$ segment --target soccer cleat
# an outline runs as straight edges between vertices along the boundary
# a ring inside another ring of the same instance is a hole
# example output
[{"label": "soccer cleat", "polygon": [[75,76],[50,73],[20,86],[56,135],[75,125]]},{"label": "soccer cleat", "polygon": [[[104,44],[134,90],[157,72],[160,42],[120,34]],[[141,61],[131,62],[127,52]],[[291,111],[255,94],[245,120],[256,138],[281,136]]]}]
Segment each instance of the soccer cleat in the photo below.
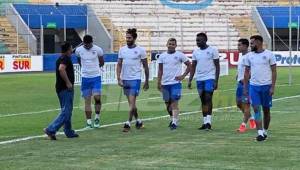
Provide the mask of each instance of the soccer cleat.
[{"label": "soccer cleat", "polygon": [[246,131],[246,126],[242,124],[241,124],[239,128],[240,129],[237,129],[238,132],[243,133]]},{"label": "soccer cleat", "polygon": [[210,123],[207,123],[206,126],[206,130],[211,130],[212,128]]},{"label": "soccer cleat", "polygon": [[86,127],[86,129],[90,129],[93,128],[92,124],[88,124],[87,122]]},{"label": "soccer cleat", "polygon": [[99,128],[100,126],[100,120],[96,118],[94,121],[94,126],[95,128]]},{"label": "soccer cleat", "polygon": [[250,119],[249,124],[250,125],[250,129],[256,129],[256,124],[254,119]]},{"label": "soccer cleat", "polygon": [[72,134],[68,135],[67,134],[67,138],[75,138],[79,137],[79,135],[75,133]]},{"label": "soccer cleat", "polygon": [[259,135],[256,137],[256,141],[260,142],[265,140],[266,139],[265,136]]},{"label": "soccer cleat", "polygon": [[144,127],[142,120],[141,122],[139,122],[137,121],[135,125],[136,127],[136,129],[140,129]]},{"label": "soccer cleat", "polygon": [[208,124],[201,124],[203,125],[199,128],[197,129],[202,130],[206,130],[207,129],[206,125]]},{"label": "soccer cleat", "polygon": [[177,125],[173,123],[172,123],[170,127],[170,130],[174,130],[177,129]]},{"label": "soccer cleat", "polygon": [[50,133],[45,127],[43,130],[43,131],[49,138],[51,140],[56,140],[56,138],[55,134]]},{"label": "soccer cleat", "polygon": [[123,132],[129,132],[130,130],[130,126],[129,125],[125,123],[123,130]]},{"label": "soccer cleat", "polygon": [[265,140],[266,140],[268,136],[266,135],[268,134],[264,134],[264,136]]}]

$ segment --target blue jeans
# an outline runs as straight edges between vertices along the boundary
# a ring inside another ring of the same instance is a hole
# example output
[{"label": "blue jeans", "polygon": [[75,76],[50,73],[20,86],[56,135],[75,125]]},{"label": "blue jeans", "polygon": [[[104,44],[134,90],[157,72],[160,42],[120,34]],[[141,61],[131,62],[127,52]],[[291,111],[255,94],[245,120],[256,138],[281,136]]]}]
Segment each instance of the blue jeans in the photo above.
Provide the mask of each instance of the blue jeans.
[{"label": "blue jeans", "polygon": [[49,125],[47,129],[50,133],[55,134],[64,124],[64,132],[66,136],[72,135],[74,132],[72,129],[71,123],[71,119],[73,107],[74,90],[63,90],[57,94],[58,96],[61,108],[61,112],[60,113],[53,122]]}]

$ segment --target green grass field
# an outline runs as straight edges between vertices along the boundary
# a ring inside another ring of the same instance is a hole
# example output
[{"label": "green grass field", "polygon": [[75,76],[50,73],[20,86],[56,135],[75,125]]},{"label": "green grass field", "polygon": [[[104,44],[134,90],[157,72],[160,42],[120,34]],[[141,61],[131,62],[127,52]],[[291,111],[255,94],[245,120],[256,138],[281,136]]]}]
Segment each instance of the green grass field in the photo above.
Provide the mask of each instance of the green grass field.
[{"label": "green grass field", "polygon": [[[270,136],[267,141],[260,143],[255,142],[256,131],[250,130],[243,134],[238,134],[235,130],[239,125],[242,119],[242,115],[235,107],[235,70],[230,70],[230,76],[220,77],[219,90],[215,92],[214,103],[213,130],[209,132],[204,132],[197,129],[202,121],[200,117],[200,103],[195,89],[189,90],[184,86],[183,95],[180,105],[181,112],[180,121],[180,127],[175,131],[170,131],[167,127],[170,120],[166,117],[161,117],[166,115],[164,104],[156,87],[155,81],[151,82],[150,90],[146,92],[143,91],[139,97],[138,105],[139,113],[143,119],[150,118],[145,123],[145,129],[137,130],[133,128],[131,132],[126,134],[122,133],[122,125],[110,125],[126,121],[128,106],[124,97],[119,87],[113,85],[103,86],[103,107],[101,123],[107,127],[92,130],[79,132],[81,138],[73,139],[68,139],[63,135],[59,135],[57,141],[51,141],[44,137],[7,144],[5,141],[43,134],[42,129],[48,125],[55,117],[59,111],[58,101],[54,89],[55,77],[54,73],[14,74],[0,75],[0,144],[0,169],[63,169],[182,169],[300,169],[299,159],[300,155],[300,123],[300,108],[299,104],[300,96],[300,68],[292,68],[293,85],[288,87],[288,68],[279,68],[278,73],[278,80],[273,103],[271,127],[269,132]],[[85,126],[83,107],[83,101],[80,97],[79,86],[76,90],[73,115],[73,127],[78,130]]]}]

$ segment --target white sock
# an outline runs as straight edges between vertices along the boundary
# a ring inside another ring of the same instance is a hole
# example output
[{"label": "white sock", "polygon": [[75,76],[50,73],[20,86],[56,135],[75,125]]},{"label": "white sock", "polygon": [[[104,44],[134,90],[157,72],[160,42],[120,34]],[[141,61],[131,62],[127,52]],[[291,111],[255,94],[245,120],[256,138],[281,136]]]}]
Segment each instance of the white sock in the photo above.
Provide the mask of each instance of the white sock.
[{"label": "white sock", "polygon": [[100,114],[95,114],[95,119],[100,119]]},{"label": "white sock", "polygon": [[207,115],[207,123],[211,124],[211,118],[212,116],[211,115]]},{"label": "white sock", "polygon": [[207,122],[207,116],[203,117],[203,124],[206,124]]},{"label": "white sock", "polygon": [[245,126],[246,126],[246,123],[242,122],[242,125]]},{"label": "white sock", "polygon": [[258,130],[258,135],[264,136],[263,130]]},{"label": "white sock", "polygon": [[265,129],[263,129],[263,134],[267,135],[267,130]]},{"label": "white sock", "polygon": [[254,117],[252,113],[250,119],[250,120],[254,120]]},{"label": "white sock", "polygon": [[130,122],[128,121],[127,121],[124,123],[130,126]]},{"label": "white sock", "polygon": [[178,119],[173,117],[172,122],[173,124],[177,125]]},{"label": "white sock", "polygon": [[91,119],[87,119],[87,124],[92,124],[92,120]]},{"label": "white sock", "polygon": [[143,122],[140,120],[142,119],[140,119],[135,120],[139,123]]}]

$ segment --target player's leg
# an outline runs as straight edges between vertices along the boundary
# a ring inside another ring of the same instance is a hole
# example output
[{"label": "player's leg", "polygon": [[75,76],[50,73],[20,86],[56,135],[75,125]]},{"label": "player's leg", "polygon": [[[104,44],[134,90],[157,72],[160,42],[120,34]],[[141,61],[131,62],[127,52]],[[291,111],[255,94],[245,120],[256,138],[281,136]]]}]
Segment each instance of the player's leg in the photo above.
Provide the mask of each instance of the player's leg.
[{"label": "player's leg", "polygon": [[92,118],[91,120],[92,112],[91,102],[92,92],[91,79],[89,78],[82,78],[81,91],[83,99],[84,97],[85,109],[86,123],[86,127],[88,128],[92,128]]},{"label": "player's leg", "polygon": [[180,110],[179,112],[179,110],[178,103],[181,97],[181,93],[182,87],[181,83],[176,83],[178,84],[171,85],[170,93],[171,95],[171,101],[172,117],[172,123],[170,127],[172,131],[173,130],[176,129],[178,125],[178,120],[179,120],[178,118]]},{"label": "player's leg", "polygon": [[94,98],[95,106],[94,104],[95,112],[94,127],[96,128],[100,127],[100,114],[102,102],[101,101],[101,92],[102,86],[101,81],[101,77],[96,77],[93,83],[93,87],[92,91]]},{"label": "player's leg", "polygon": [[92,123],[92,113],[91,100],[92,96],[86,96],[84,97],[85,103],[85,112],[87,124],[86,125],[87,128],[93,128]]},{"label": "player's leg", "polygon": [[206,117],[206,129],[209,130],[211,129],[212,119],[212,114],[213,104],[212,100],[213,96],[213,92],[204,92],[205,107],[205,111],[207,116]]},{"label": "player's leg", "polygon": [[256,138],[257,141],[264,141],[265,139],[263,133],[262,124],[262,120],[261,107],[261,93],[260,86],[254,86],[250,85],[250,92],[251,104],[253,108],[255,121],[256,125],[256,128],[258,132],[258,136]]},{"label": "player's leg", "polygon": [[59,115],[54,119],[52,123],[49,124],[47,128],[44,129],[44,133],[48,135],[48,137],[52,140],[56,140],[56,136],[55,135],[56,133],[59,129],[64,123],[66,115],[66,108],[67,94],[67,90],[65,90],[58,93],[58,96],[61,107],[61,111]]},{"label": "player's leg", "polygon": [[271,119],[271,116],[270,109],[272,106],[272,96],[269,95],[269,91],[271,87],[271,86],[268,85],[263,87],[262,102],[264,116],[263,119],[263,129],[265,138],[267,138],[267,131],[268,131]]},{"label": "player's leg", "polygon": [[211,80],[206,80],[204,86],[204,109],[205,107],[204,112],[206,112],[206,129],[209,130],[211,129],[212,119],[212,118],[213,100],[212,102],[213,98],[214,86],[214,80],[210,79]]},{"label": "player's leg", "polygon": [[169,85],[163,85],[162,88],[162,93],[163,99],[165,102],[166,107],[167,111],[170,116],[170,120],[169,127],[171,126],[173,117],[172,114],[171,101],[171,97]]},{"label": "player's leg", "polygon": [[78,137],[80,136],[74,132],[76,131],[72,130],[72,126],[71,121],[73,108],[74,92],[73,90],[67,90],[65,107],[64,107],[66,114],[65,113],[64,127],[64,131],[65,135],[69,138],[73,138]]},{"label": "player's leg", "polygon": [[198,81],[196,82],[198,94],[201,102],[201,108],[202,112],[203,122],[202,126],[199,128],[197,129],[201,130],[206,129],[206,125],[205,127],[206,121],[206,116],[207,116],[205,111],[203,110],[205,110],[204,105],[205,107],[204,92],[204,81]]}]

